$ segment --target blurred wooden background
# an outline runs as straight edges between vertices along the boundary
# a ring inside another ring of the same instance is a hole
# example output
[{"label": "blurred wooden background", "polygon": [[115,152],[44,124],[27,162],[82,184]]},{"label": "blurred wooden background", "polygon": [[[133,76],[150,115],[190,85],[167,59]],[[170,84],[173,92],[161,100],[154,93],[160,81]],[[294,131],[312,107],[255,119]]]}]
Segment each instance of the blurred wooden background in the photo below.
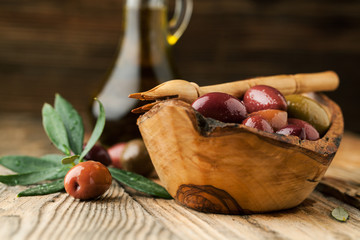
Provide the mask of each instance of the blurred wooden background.
[{"label": "blurred wooden background", "polygon": [[[343,109],[348,130],[360,132],[358,121],[360,117],[359,105],[360,59],[360,1],[354,0],[272,0],[194,0],[194,12],[189,27],[180,41],[173,49],[178,68],[183,78],[203,84],[216,83],[237,80],[255,76],[287,73],[314,72],[333,69],[341,76],[341,86],[337,91],[329,94]],[[120,36],[122,0],[39,0],[35,1],[21,0],[1,0],[0,6],[0,115],[9,111],[33,112],[39,114],[44,101],[53,102],[54,92],[59,92],[83,111],[87,109],[91,93],[105,76],[114,59]]]}]

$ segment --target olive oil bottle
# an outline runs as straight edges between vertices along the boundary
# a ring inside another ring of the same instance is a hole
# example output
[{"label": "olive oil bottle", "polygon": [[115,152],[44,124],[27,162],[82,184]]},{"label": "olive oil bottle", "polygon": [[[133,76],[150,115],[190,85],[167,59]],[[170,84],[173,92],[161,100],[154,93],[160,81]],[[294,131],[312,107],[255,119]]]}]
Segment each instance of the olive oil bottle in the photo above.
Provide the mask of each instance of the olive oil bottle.
[{"label": "olive oil bottle", "polygon": [[[97,96],[104,106],[106,115],[106,124],[100,141],[107,146],[117,142],[126,141],[140,136],[136,123],[137,115],[129,112],[134,108],[143,103],[140,103],[133,99],[129,99],[128,94],[148,90],[161,83],[178,77],[176,73],[171,55],[171,45],[175,44],[185,29],[189,21],[192,9],[192,0],[177,0],[175,7],[174,17],[168,24],[167,15],[167,7],[164,0],[127,0],[125,3],[123,17],[123,34],[117,58],[108,76]],[[92,109],[92,115],[96,121],[99,112],[97,105],[93,102]]]}]

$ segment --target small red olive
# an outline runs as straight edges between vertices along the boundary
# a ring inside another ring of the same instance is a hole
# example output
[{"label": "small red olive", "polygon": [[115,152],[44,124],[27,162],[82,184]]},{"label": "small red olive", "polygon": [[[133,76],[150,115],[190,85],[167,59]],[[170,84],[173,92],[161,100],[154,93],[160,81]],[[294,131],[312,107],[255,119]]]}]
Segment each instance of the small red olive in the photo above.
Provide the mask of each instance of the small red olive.
[{"label": "small red olive", "polygon": [[112,180],[111,174],[107,168],[102,164],[98,162],[94,161],[86,161],[78,164],[71,168],[64,178],[64,186],[67,193],[75,198],[82,200],[86,200],[93,199],[100,196],[106,192],[109,188],[111,184]]},{"label": "small red olive", "polygon": [[282,128],[275,133],[279,134],[289,136],[289,135],[296,136],[303,140],[306,139],[306,134],[305,129],[295,125],[287,125],[286,127]]},{"label": "small red olive", "polygon": [[274,130],[278,130],[286,126],[287,124],[288,115],[286,111],[279,110],[275,109],[269,109],[265,110],[261,110],[250,114],[248,115],[251,116],[258,115],[265,119],[272,127]]},{"label": "small red olive", "polygon": [[110,156],[112,165],[116,168],[122,169],[121,156],[125,148],[127,143],[123,142],[120,143],[118,143],[112,146],[108,149],[108,152]]},{"label": "small red olive", "polygon": [[286,111],[287,109],[287,103],[283,95],[276,89],[272,87],[264,85],[257,85],[252,87],[245,92],[243,99],[247,112],[250,113],[262,110],[271,109],[276,109]]},{"label": "small red olive", "polygon": [[111,159],[109,155],[107,150],[101,145],[97,144],[95,144],[92,148],[86,155],[84,158],[86,160],[91,160],[99,162],[106,166],[110,165],[111,163]]},{"label": "small red olive", "polygon": [[258,115],[253,115],[255,116],[251,116],[245,119],[242,123],[243,124],[246,126],[253,128],[255,128],[259,130],[271,133],[274,133],[274,131],[270,124],[263,118],[262,117]]},{"label": "small red olive", "polygon": [[305,131],[306,139],[309,140],[313,140],[311,141],[318,140],[320,137],[319,132],[310,124],[305,121],[299,119],[289,118],[288,120],[288,124],[295,125],[299,127],[304,129]]},{"label": "small red olive", "polygon": [[205,117],[212,118],[223,122],[230,123],[241,123],[245,118],[247,114],[246,109],[242,102],[238,99],[228,94],[224,93],[217,92],[213,92],[204,95],[200,97],[192,103],[192,107]]}]

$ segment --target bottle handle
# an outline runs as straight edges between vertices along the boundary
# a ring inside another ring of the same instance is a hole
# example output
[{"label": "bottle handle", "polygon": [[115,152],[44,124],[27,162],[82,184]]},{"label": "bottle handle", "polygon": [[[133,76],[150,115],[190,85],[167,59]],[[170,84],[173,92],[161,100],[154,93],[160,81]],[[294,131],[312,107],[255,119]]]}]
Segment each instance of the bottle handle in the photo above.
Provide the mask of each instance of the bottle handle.
[{"label": "bottle handle", "polygon": [[187,27],[191,17],[193,8],[193,1],[191,0],[176,0],[175,5],[174,15],[173,16],[169,22],[169,33],[167,37],[168,42],[170,45],[174,45],[179,39],[180,38]]}]

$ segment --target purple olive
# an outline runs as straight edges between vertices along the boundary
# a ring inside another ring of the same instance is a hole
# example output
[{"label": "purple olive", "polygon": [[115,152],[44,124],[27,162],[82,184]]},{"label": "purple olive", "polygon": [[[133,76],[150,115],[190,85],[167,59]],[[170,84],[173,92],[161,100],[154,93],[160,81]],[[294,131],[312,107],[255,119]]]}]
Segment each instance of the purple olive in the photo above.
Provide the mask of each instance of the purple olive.
[{"label": "purple olive", "polygon": [[255,116],[251,116],[245,119],[242,123],[243,124],[246,126],[253,128],[255,128],[259,130],[271,133],[274,133],[274,131],[270,124],[263,118],[262,117],[258,115],[253,115]]},{"label": "purple olive", "polygon": [[213,92],[204,95],[200,97],[192,103],[192,107],[204,116],[228,123],[241,123],[245,119],[247,114],[245,106],[241,102],[240,100],[228,94],[224,93],[217,92]]},{"label": "purple olive", "polygon": [[287,125],[287,126],[282,128],[275,133],[279,134],[289,136],[289,135],[296,136],[303,140],[306,139],[306,134],[305,129],[296,125]]},{"label": "purple olive", "polygon": [[110,165],[111,163],[111,159],[109,155],[107,150],[102,146],[98,144],[95,144],[89,152],[85,155],[84,159],[87,160],[91,160],[99,162],[106,166]]},{"label": "purple olive", "polygon": [[317,130],[310,124],[304,121],[299,119],[289,118],[288,120],[288,124],[291,125],[295,125],[299,127],[304,129],[306,138],[308,140],[313,140],[311,141],[317,140],[321,137],[320,136]]},{"label": "purple olive", "polygon": [[262,110],[270,109],[287,110],[287,104],[285,99],[283,95],[276,89],[272,87],[264,85],[257,85],[247,90],[244,95],[243,101],[246,107],[247,112],[250,113]]}]

